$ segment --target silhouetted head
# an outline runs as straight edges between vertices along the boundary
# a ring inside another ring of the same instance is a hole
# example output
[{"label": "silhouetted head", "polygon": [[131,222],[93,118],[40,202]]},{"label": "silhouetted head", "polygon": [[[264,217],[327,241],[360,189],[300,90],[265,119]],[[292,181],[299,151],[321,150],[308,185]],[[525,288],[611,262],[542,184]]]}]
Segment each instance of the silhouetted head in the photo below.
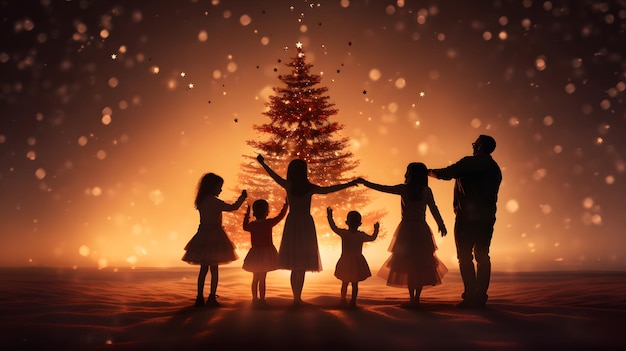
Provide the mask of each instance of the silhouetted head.
[{"label": "silhouetted head", "polygon": [[290,190],[294,195],[299,196],[303,195],[309,191],[311,185],[308,179],[308,167],[306,161],[299,159],[294,159],[289,163],[287,171],[287,180],[289,184]]},{"label": "silhouetted head", "polygon": [[413,162],[408,165],[405,175],[405,184],[407,184],[409,188],[409,196],[412,200],[421,199],[422,193],[424,187],[428,186],[428,170],[425,164],[420,162]]},{"label": "silhouetted head", "polygon": [[289,163],[287,173],[287,180],[294,181],[298,181],[304,179],[308,179],[308,169],[306,161],[299,159],[294,159]]},{"label": "silhouetted head", "polygon": [[350,227],[357,227],[361,225],[361,223],[362,217],[360,213],[356,211],[350,211],[347,215],[346,224]]},{"label": "silhouetted head", "polygon": [[208,196],[218,196],[221,192],[224,181],[223,178],[213,173],[205,173],[199,182],[197,194],[195,201],[195,205],[197,209],[202,200]]},{"label": "silhouetted head", "polygon": [[473,154],[476,155],[481,154],[485,154],[489,155],[495,150],[496,146],[496,142],[494,138],[490,136],[486,135],[480,135],[474,143],[472,143],[473,150]]},{"label": "silhouetted head", "polygon": [[269,209],[269,205],[267,201],[262,199],[261,199],[254,201],[253,206],[252,204],[253,215],[258,219],[263,219],[267,217]]},{"label": "silhouetted head", "polygon": [[405,177],[405,183],[410,184],[408,183],[421,182],[427,182],[428,178],[428,170],[425,164],[420,162],[413,162],[408,165],[406,170]]}]

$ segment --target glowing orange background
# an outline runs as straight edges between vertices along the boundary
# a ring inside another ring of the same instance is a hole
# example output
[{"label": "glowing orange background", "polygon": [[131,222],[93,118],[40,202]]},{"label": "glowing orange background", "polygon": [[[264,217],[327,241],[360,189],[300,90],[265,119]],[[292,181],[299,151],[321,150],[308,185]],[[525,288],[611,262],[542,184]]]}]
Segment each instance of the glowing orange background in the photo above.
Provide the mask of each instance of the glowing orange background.
[{"label": "glowing orange background", "polygon": [[[143,7],[138,3],[78,5],[73,3],[38,4],[7,16],[3,29],[9,40],[6,49],[0,49],[0,68],[6,80],[2,96],[0,199],[0,265],[18,265],[126,267],[131,266],[182,266],[183,247],[196,229],[198,218],[192,204],[197,181],[204,172],[214,172],[226,178],[221,198],[231,203],[242,155],[255,155],[245,142],[256,137],[251,125],[264,123],[263,111],[272,87],[281,84],[276,76],[289,72],[284,64],[295,54],[295,42],[303,42],[307,57],[339,112],[335,119],[345,125],[342,135],[352,139],[351,151],[360,162],[357,174],[382,184],[402,183],[405,165],[416,160],[440,168],[470,153],[471,143],[480,134],[491,134],[499,143],[494,155],[504,172],[492,252],[495,270],[625,268],[619,192],[623,191],[624,169],[624,84],[623,58],[616,58],[619,23],[625,9],[585,7],[575,15],[547,2],[494,6],[489,2],[467,5],[347,1],[318,2],[248,1],[174,2]],[[435,197],[450,232],[453,227],[452,182],[430,180]],[[399,198],[375,193],[372,208],[386,207],[390,213],[380,224],[392,233],[399,220]],[[367,246],[364,253],[374,268],[386,259],[390,236]],[[455,267],[453,235],[437,239],[440,257],[449,267]],[[325,269],[331,269],[339,256],[339,245],[322,248]],[[228,215],[243,217],[244,208]]]}]

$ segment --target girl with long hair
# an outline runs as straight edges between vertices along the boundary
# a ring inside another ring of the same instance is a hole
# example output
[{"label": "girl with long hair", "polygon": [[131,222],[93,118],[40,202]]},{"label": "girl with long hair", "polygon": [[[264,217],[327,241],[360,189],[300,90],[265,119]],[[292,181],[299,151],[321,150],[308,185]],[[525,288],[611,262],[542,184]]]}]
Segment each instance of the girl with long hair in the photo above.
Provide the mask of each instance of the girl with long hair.
[{"label": "girl with long hair", "polygon": [[205,306],[203,293],[206,276],[210,269],[211,276],[210,294],[207,299],[206,306],[213,307],[219,307],[216,297],[219,276],[218,266],[238,259],[234,244],[227,235],[222,225],[222,211],[234,211],[240,208],[247,196],[246,190],[243,190],[236,202],[228,204],[217,197],[222,192],[223,178],[213,173],[205,173],[199,182],[195,202],[195,206],[200,216],[200,222],[197,232],[185,246],[185,253],[181,260],[194,265],[200,265],[197,286],[196,306]]},{"label": "girl with long hair", "polygon": [[420,295],[423,287],[429,285],[440,285],[442,276],[447,272],[447,268],[437,257],[435,253],[437,249],[432,232],[426,221],[425,212],[428,207],[437,224],[442,236],[446,235],[447,231],[434,199],[432,191],[428,185],[428,169],[423,163],[410,163],[406,170],[404,183],[395,185],[381,185],[359,178],[358,182],[370,188],[382,192],[401,196],[401,220],[393,236],[389,249],[391,254],[378,272],[378,276],[386,279],[389,286],[408,288],[410,300],[401,306],[411,308],[419,306]]}]

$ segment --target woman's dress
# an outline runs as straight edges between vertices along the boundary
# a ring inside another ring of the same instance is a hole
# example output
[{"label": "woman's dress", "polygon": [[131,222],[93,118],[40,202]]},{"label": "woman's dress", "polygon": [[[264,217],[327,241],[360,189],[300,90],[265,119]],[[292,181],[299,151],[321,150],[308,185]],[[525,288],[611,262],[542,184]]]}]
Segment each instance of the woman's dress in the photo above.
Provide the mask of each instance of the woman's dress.
[{"label": "woman's dress", "polygon": [[287,215],[285,222],[281,241],[278,253],[279,267],[284,269],[320,272],[322,268],[314,220],[310,213],[311,209],[311,199],[314,192],[312,188],[310,191],[300,196],[293,195],[288,192],[289,213]]}]

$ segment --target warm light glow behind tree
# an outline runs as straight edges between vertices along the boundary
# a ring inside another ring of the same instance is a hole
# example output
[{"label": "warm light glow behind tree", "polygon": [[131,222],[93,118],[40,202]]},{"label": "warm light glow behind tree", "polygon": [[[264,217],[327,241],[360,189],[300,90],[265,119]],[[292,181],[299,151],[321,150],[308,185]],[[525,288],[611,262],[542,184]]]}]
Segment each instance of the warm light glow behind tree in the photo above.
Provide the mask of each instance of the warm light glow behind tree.
[{"label": "warm light glow behind tree", "polygon": [[[269,117],[269,122],[253,126],[260,136],[267,139],[249,140],[247,143],[266,158],[266,163],[284,178],[288,164],[292,159],[304,159],[309,165],[309,179],[312,183],[323,186],[347,182],[357,177],[354,172],[359,163],[348,149],[349,139],[338,135],[343,128],[341,124],[330,119],[339,112],[326,94],[329,88],[320,86],[321,76],[310,72],[312,65],[307,63],[302,46],[298,43],[296,56],[287,65],[291,70],[290,74],[277,77],[285,86],[273,88],[274,93],[269,99],[268,110],[262,114]],[[344,222],[339,216],[345,216],[349,210],[357,210],[363,214],[363,230],[371,232],[372,225],[386,213],[382,210],[364,211],[370,200],[366,195],[363,187],[353,187],[328,195],[317,195],[313,197],[312,211],[321,243],[338,243],[338,237],[331,233],[326,217],[326,207],[331,206],[335,211],[335,220],[339,223]],[[249,204],[258,199],[266,199],[270,204],[270,217],[277,214],[286,197],[285,191],[269,177],[255,159],[256,155],[247,155],[242,165],[238,183],[249,192]],[[233,239],[242,246],[249,242],[248,235],[240,230],[230,230],[233,235]],[[241,227],[241,223],[226,223],[237,227]],[[274,230],[278,235],[282,230]]]}]

